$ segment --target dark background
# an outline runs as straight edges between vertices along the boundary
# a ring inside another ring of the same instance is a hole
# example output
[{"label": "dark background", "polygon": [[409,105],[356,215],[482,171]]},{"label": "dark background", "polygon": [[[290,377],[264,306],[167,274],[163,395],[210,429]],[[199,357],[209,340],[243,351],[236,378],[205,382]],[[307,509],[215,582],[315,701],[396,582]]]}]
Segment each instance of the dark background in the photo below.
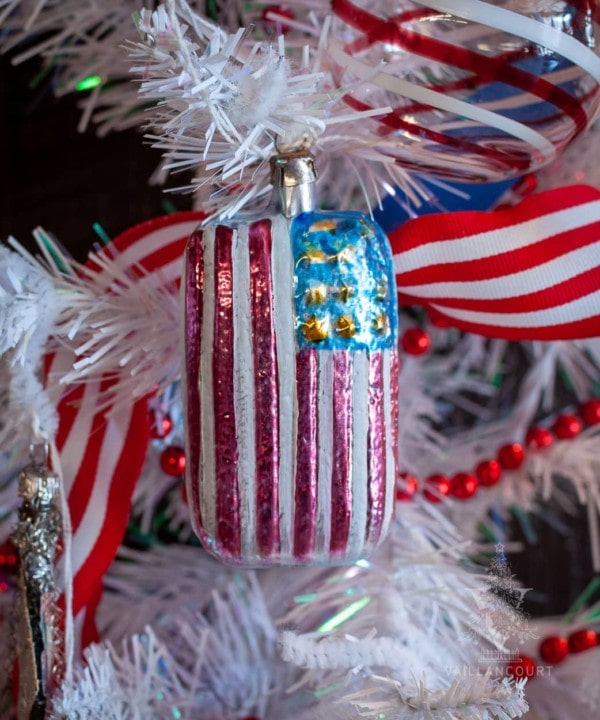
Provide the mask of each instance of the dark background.
[{"label": "dark background", "polygon": [[[32,88],[31,83],[39,71],[39,62],[33,61],[19,67],[12,67],[6,58],[0,58],[0,236],[3,241],[11,234],[24,244],[32,248],[31,232],[38,224],[53,233],[76,258],[83,260],[98,237],[92,227],[98,222],[111,238],[140,221],[166,213],[165,199],[179,210],[190,209],[190,196],[165,195],[161,189],[148,187],[148,179],[158,164],[159,153],[144,145],[140,132],[128,131],[97,139],[91,126],[83,135],[76,130],[80,114],[74,96],[56,100],[52,93],[52,77],[47,77]],[[548,520],[532,518],[538,541],[528,545],[526,553],[509,557],[511,566],[526,586],[536,589],[526,597],[526,609],[536,615],[564,613],[592,577],[587,525],[584,511],[576,518],[564,517],[560,511],[549,508]],[[515,522],[510,529],[514,539],[526,540],[521,527]]]}]

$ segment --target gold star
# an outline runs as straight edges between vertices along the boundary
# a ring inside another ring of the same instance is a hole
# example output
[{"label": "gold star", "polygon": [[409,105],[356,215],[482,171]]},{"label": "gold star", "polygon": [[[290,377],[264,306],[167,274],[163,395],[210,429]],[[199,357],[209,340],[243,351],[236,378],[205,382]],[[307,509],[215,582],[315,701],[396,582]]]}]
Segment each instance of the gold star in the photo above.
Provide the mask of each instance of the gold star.
[{"label": "gold star", "polygon": [[376,288],[376,299],[379,301],[384,301],[387,297],[387,289],[388,291],[387,284],[383,281],[378,281]]},{"label": "gold star", "polygon": [[310,342],[320,342],[324,340],[328,337],[328,322],[326,319],[322,320],[318,319],[315,315],[311,315],[307,320],[302,323],[301,331],[305,339]]},{"label": "gold star", "polygon": [[353,288],[345,284],[343,284],[339,289],[337,293],[338,295],[338,299],[342,302],[346,302],[354,296],[355,292]]},{"label": "gold star", "polygon": [[314,286],[310,288],[306,291],[306,300],[307,304],[315,305],[319,305],[325,303],[327,296],[327,288],[325,284],[320,284]]},{"label": "gold star", "polygon": [[334,220],[330,219],[326,219],[313,223],[309,228],[309,232],[320,231],[326,231],[333,232],[336,228],[336,224]]},{"label": "gold star", "polygon": [[343,338],[348,339],[352,338],[356,334],[357,330],[356,325],[352,316],[347,314],[339,317],[335,324],[335,328],[336,334]]},{"label": "gold star", "polygon": [[387,331],[388,327],[388,318],[383,312],[374,319],[372,323],[374,332],[378,334],[382,334]]}]

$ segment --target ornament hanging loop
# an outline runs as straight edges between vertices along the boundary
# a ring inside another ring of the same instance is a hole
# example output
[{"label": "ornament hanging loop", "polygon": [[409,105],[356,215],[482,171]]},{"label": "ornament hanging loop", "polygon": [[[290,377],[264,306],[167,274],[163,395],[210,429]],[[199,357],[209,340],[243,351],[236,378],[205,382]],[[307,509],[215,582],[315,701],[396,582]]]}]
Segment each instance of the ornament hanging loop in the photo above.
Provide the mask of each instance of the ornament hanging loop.
[{"label": "ornament hanging loop", "polygon": [[272,203],[272,209],[277,213],[283,214],[287,218],[291,218],[303,212],[308,212],[316,209],[316,183],[317,175],[314,162],[314,157],[306,150],[277,154],[271,158],[272,182],[274,187]]}]

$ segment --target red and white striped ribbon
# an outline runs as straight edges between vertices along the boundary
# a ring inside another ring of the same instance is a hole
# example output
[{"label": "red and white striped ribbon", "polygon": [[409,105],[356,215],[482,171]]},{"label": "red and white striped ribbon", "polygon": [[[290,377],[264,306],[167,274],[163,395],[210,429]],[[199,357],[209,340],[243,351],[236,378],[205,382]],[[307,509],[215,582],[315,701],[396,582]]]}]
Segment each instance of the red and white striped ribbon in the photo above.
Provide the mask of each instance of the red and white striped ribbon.
[{"label": "red and white striped ribbon", "polygon": [[[465,212],[427,216],[410,221],[390,235],[401,302],[431,306],[459,328],[494,337],[547,340],[600,336],[600,190],[585,186],[575,186],[538,194],[510,209],[487,213]],[[107,379],[70,388],[59,403],[60,425],[57,440],[73,525],[74,616],[84,645],[94,638],[93,610],[99,599],[102,578],[114,557],[125,531],[135,483],[141,472],[149,440],[147,400],[122,405],[108,417],[98,409],[99,397],[111,381]],[[185,244],[202,215],[183,212],[136,226],[116,239],[108,251],[122,268],[143,268],[146,274],[158,272],[177,289]],[[49,358],[49,382],[72,366],[73,357],[65,350]]]},{"label": "red and white striped ribbon", "polygon": [[534,195],[512,208],[490,212],[462,212],[439,214],[414,219],[390,234],[400,301],[405,304],[429,305],[461,329],[483,335],[514,340],[556,340],[600,336],[600,190],[587,186],[571,186]]},{"label": "red and white striped ribbon", "polygon": [[[56,441],[71,518],[72,533],[73,612],[78,643],[84,646],[95,639],[95,626],[92,608],[97,605],[101,592],[102,577],[113,560],[124,535],[129,515],[134,487],[141,473],[149,441],[149,420],[147,399],[121,404],[114,410],[99,409],[99,399],[110,387],[113,380],[107,378],[70,387],[62,394],[58,407],[60,421]],[[177,289],[181,274],[181,260],[188,237],[203,218],[202,214],[190,212],[175,214],[140,224],[120,235],[102,253],[112,258],[121,270],[147,276],[160,272],[160,279]],[[47,358],[47,375],[49,385],[72,369],[75,358],[70,350],[64,349]],[[109,293],[112,277],[106,280]],[[97,267],[91,259],[87,267]]]}]

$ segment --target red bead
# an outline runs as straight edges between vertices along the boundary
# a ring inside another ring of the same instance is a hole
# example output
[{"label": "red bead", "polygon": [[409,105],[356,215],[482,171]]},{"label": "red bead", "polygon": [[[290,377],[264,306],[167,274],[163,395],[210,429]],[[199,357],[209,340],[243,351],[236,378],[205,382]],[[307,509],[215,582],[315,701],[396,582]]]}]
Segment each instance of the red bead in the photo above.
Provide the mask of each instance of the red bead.
[{"label": "red bead", "polygon": [[428,313],[431,324],[438,328],[445,329],[452,327],[451,321],[444,316],[433,310],[429,308]]},{"label": "red bead", "polygon": [[528,448],[539,450],[548,447],[553,444],[553,437],[551,433],[548,429],[537,426],[529,429],[527,433],[525,441]]},{"label": "red bead", "polygon": [[450,493],[451,487],[451,482],[448,477],[440,474],[435,474],[427,477],[425,481],[424,497],[431,502],[436,503],[441,502],[441,496],[446,496]]},{"label": "red bead", "polygon": [[451,494],[460,499],[467,499],[472,497],[476,493],[478,486],[478,481],[476,476],[468,473],[458,473],[451,479]]},{"label": "red bead", "polygon": [[597,632],[587,629],[582,629],[571,634],[568,638],[568,643],[570,652],[577,653],[592,649],[600,644],[600,637]]},{"label": "red bead", "polygon": [[539,652],[542,659],[546,662],[552,664],[556,664],[562,662],[569,653],[569,644],[566,638],[557,636],[551,636],[546,638],[540,643]]},{"label": "red bead", "polygon": [[514,470],[518,468],[523,464],[525,457],[525,451],[521,444],[517,443],[511,443],[501,447],[498,452],[498,461],[504,470]]},{"label": "red bead", "polygon": [[8,540],[0,545],[0,572],[8,574],[16,571],[18,566],[18,553],[12,541]]},{"label": "red bead", "polygon": [[581,422],[575,415],[566,414],[560,415],[556,418],[552,428],[556,436],[561,439],[565,440],[574,438],[581,432],[582,426]]},{"label": "red bead", "polygon": [[523,678],[531,679],[536,676],[537,668],[537,664],[533,658],[523,655],[509,662],[506,667],[506,673],[511,676],[516,680],[525,679]]},{"label": "red bead", "polygon": [[430,349],[431,341],[429,334],[425,331],[419,328],[410,328],[403,333],[401,340],[401,344],[404,351],[408,354],[415,356],[419,356],[425,353]]},{"label": "red bead", "polygon": [[168,436],[172,430],[173,426],[173,423],[169,415],[165,413],[160,413],[155,410],[150,410],[150,434],[153,439],[162,439]]},{"label": "red bead", "polygon": [[412,499],[418,488],[418,481],[416,477],[407,473],[401,473],[398,478],[395,497],[397,501],[408,501]]},{"label": "red bead", "polygon": [[600,399],[592,399],[580,405],[579,413],[585,424],[589,426],[592,426],[600,424]]},{"label": "red bead", "polygon": [[495,460],[487,460],[479,463],[476,468],[475,471],[479,484],[485,487],[491,487],[498,483],[501,478],[502,472],[502,468],[499,462]]},{"label": "red bead", "polygon": [[177,446],[169,446],[160,454],[160,466],[165,474],[175,477],[181,476],[185,472],[186,463],[184,449]]},{"label": "red bead", "polygon": [[290,9],[276,5],[269,5],[264,8],[262,14],[261,18],[264,23],[270,26],[277,31],[283,33],[289,32],[291,28],[289,24],[279,17],[273,17],[273,15],[282,16],[292,20],[295,18],[294,14]]}]

